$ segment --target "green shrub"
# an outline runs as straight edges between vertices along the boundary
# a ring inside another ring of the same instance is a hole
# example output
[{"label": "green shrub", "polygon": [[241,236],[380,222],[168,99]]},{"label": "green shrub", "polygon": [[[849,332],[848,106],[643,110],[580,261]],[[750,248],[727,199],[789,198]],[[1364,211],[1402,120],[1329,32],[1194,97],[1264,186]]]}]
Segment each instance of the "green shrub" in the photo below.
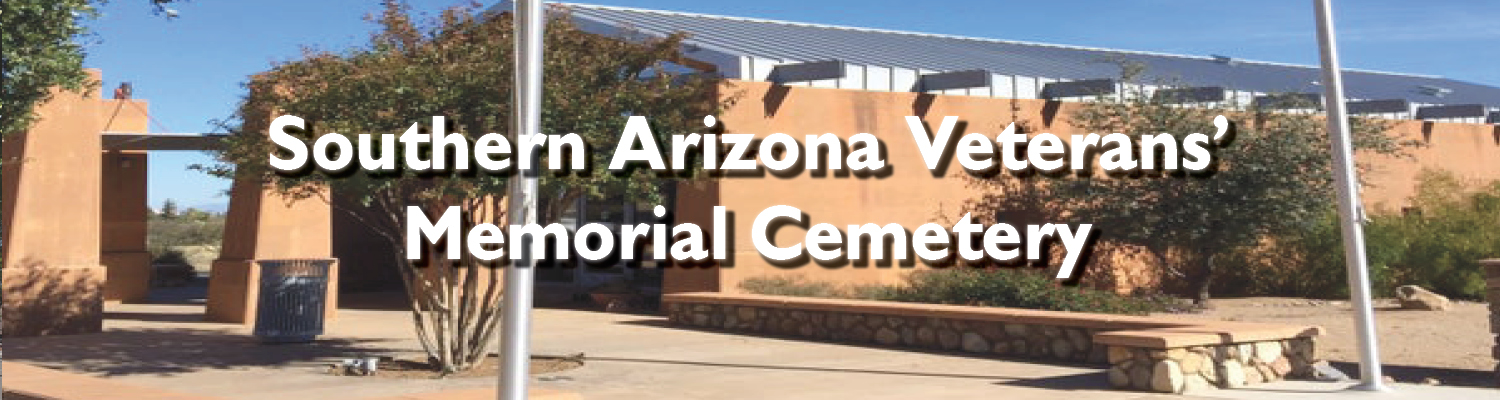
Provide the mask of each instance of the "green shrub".
[{"label": "green shrub", "polygon": [[750,278],[740,282],[740,288],[748,292],[756,294],[802,297],[835,298],[851,298],[836,285],[829,282],[815,281],[809,281],[799,276],[768,276]]},{"label": "green shrub", "polygon": [[[1398,285],[1416,284],[1447,296],[1468,299],[1481,299],[1484,295],[1484,273],[1475,261],[1500,256],[1500,182],[1481,187],[1446,172],[1425,170],[1420,176],[1416,193],[1411,199],[1411,208],[1404,212],[1385,211],[1371,214],[1364,227],[1367,257],[1374,295],[1391,296]],[[1331,212],[1305,225],[1302,229],[1284,233],[1273,238],[1275,254],[1266,254],[1263,248],[1247,249],[1226,255],[1226,275],[1218,292],[1232,295],[1266,295],[1345,299],[1349,296],[1342,235],[1337,214]]]},{"label": "green shrub", "polygon": [[1484,299],[1485,273],[1476,262],[1482,259],[1500,257],[1500,181],[1482,187],[1462,180],[1447,172],[1425,172],[1413,202],[1414,212],[1399,217],[1399,229],[1406,242],[1403,254],[1393,266],[1392,279],[1388,286],[1407,284],[1421,285],[1448,296],[1475,300]]},{"label": "green shrub", "polygon": [[220,245],[225,224],[225,216],[192,209],[182,212],[175,211],[175,207],[169,203],[163,206],[163,212],[148,215],[147,234],[148,249],[153,255],[161,256],[171,249],[187,246],[216,246]]},{"label": "green shrub", "polygon": [[741,289],[756,294],[826,298],[836,298],[1037,309],[1046,310],[1122,314],[1144,314],[1156,311],[1167,311],[1176,301],[1167,297],[1123,296],[1110,292],[1078,287],[1063,286],[1041,271],[1010,269],[986,269],[954,267],[945,269],[918,271],[909,276],[907,285],[864,285],[842,286],[828,282],[808,281],[801,277],[778,276],[750,278],[740,284]]},{"label": "green shrub", "polygon": [[998,269],[956,268],[921,271],[912,274],[907,285],[894,290],[890,299],[899,301],[1048,310],[1120,314],[1141,314],[1167,310],[1169,301],[1165,298],[1122,296],[1112,292],[1062,285],[1049,276],[1039,271],[1002,268]]},{"label": "green shrub", "polygon": [[898,286],[871,284],[865,285],[855,285],[845,287],[843,292],[846,298],[868,300],[894,300],[897,296],[902,287]]},{"label": "green shrub", "polygon": [[[1340,221],[1336,213],[1328,212],[1299,229],[1276,236],[1266,247],[1239,249],[1221,258],[1225,271],[1215,291],[1219,295],[1242,296],[1279,296],[1330,299],[1347,299],[1349,295]],[[1369,223],[1365,224],[1366,254],[1376,296],[1388,296],[1394,289],[1390,284],[1393,264],[1404,254],[1406,243],[1397,220],[1385,215],[1374,215]]]},{"label": "green shrub", "polygon": [[165,249],[160,254],[155,256],[153,260],[153,264],[189,264],[185,254],[181,251],[176,249]]}]

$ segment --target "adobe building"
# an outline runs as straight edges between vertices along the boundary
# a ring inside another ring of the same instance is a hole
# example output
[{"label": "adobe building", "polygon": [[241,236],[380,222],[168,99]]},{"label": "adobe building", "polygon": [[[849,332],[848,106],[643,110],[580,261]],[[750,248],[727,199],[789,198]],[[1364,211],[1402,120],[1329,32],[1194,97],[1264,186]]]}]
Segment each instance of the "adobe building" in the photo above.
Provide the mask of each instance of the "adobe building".
[{"label": "adobe building", "polygon": [[[717,117],[727,133],[810,135],[871,133],[886,142],[889,175],[876,177],[799,174],[791,177],[729,178],[675,187],[674,221],[710,225],[712,206],[724,206],[736,215],[733,264],[710,268],[671,268],[659,273],[663,292],[715,291],[736,292],[746,278],[775,274],[802,275],[810,280],[852,284],[899,283],[914,267],[847,264],[828,267],[812,263],[792,269],[771,265],[754,250],[750,228],[755,215],[773,205],[791,205],[804,211],[814,224],[898,223],[909,228],[928,222],[951,225],[983,191],[974,187],[963,169],[955,165],[936,177],[924,165],[903,118],[914,114],[935,128],[945,116],[958,116],[967,126],[962,133],[979,132],[992,136],[1011,123],[1028,127],[1027,133],[1077,134],[1067,119],[1079,102],[1101,95],[1170,93],[1187,104],[1248,106],[1290,96],[1322,103],[1321,71],[1316,67],[1243,60],[1222,56],[1193,56],[1104,49],[582,4],[548,3],[583,30],[601,35],[658,37],[685,32],[683,67],[728,78],[722,96],[736,96],[737,104]],[[1344,74],[1350,114],[1394,121],[1393,134],[1426,143],[1408,159],[1375,159],[1370,155],[1358,156],[1377,168],[1363,178],[1374,184],[1362,193],[1368,208],[1401,209],[1413,191],[1417,173],[1423,169],[1448,170],[1479,181],[1500,178],[1500,88],[1438,77],[1347,69]],[[1138,260],[1119,259],[1107,271],[1116,290],[1157,284],[1154,269]],[[540,284],[578,290],[611,271],[578,267],[572,273],[539,271]],[[610,201],[580,201],[580,210],[601,207],[646,217],[650,206]],[[1122,61],[1144,66],[1136,82],[1172,82],[1131,86],[1119,80]],[[777,231],[777,243],[801,243],[804,230],[790,226]],[[514,6],[507,0],[490,9],[505,14]],[[639,274],[646,270],[621,268],[619,274]]]},{"label": "adobe building", "polygon": [[[1096,94],[1172,91],[1192,103],[1245,105],[1282,93],[1320,100],[1317,68],[1245,60],[1123,51],[577,4],[560,4],[582,28],[599,35],[688,33],[683,66],[728,78],[723,94],[740,101],[717,117],[728,133],[805,135],[870,133],[885,141],[890,172],[881,176],[797,175],[789,177],[729,178],[668,186],[674,221],[709,224],[712,206],[723,206],[735,214],[733,264],[704,268],[664,268],[646,259],[599,269],[556,261],[538,272],[538,294],[570,298],[602,283],[626,278],[651,292],[740,291],[740,283],[752,277],[785,273],[839,283],[897,283],[920,265],[774,266],[755,253],[749,232],[754,216],[771,205],[790,205],[805,211],[815,224],[952,224],[981,193],[956,166],[936,176],[925,167],[903,119],[914,114],[935,126],[945,115],[962,118],[968,132],[996,133],[1012,122],[1031,127],[1027,132],[1075,133],[1066,119],[1079,102]],[[97,94],[60,93],[40,109],[42,120],[27,133],[6,138],[4,149],[4,316],[7,335],[97,332],[102,301],[143,301],[151,267],[145,253],[145,151],[210,149],[217,137],[147,134],[146,102],[138,100],[104,100]],[[258,181],[241,180],[234,183],[221,258],[214,263],[205,315],[214,321],[253,322],[259,260],[285,258],[337,258],[344,291],[401,289],[391,257],[380,253],[382,242],[353,220],[329,210],[338,193],[294,202],[276,195]],[[1500,88],[1429,76],[1350,70],[1345,72],[1351,113],[1393,120],[1395,134],[1427,143],[1409,159],[1361,159],[1377,164],[1363,197],[1368,207],[1401,208],[1413,190],[1415,174],[1425,168],[1448,170],[1472,179],[1500,180]],[[561,221],[574,227],[589,222],[624,224],[652,221],[651,205],[615,198],[579,200]],[[1128,60],[1146,66],[1144,81],[1171,80],[1175,85],[1130,87],[1118,81],[1119,67],[1100,60]],[[1156,284],[1148,268],[1108,268],[1124,288]],[[801,229],[780,229],[776,241],[800,241]],[[495,10],[512,9],[503,1]]]},{"label": "adobe building", "polygon": [[[211,150],[222,137],[181,134],[148,133],[148,102],[117,93],[115,98],[106,100],[97,88],[80,93],[59,91],[37,109],[38,121],[29,130],[6,137],[3,144],[3,294],[4,329],[7,336],[89,333],[101,330],[103,304],[107,301],[145,302],[152,281],[152,257],[147,251],[147,151]],[[256,182],[239,182],[234,186],[220,261],[215,261],[213,283],[207,309],[209,319],[245,323],[254,312],[256,260],[278,258],[330,258],[329,210],[325,203],[283,200]],[[98,82],[102,76],[99,70],[88,70],[92,81]]]},{"label": "adobe building", "polygon": [[[852,263],[828,267],[812,263],[791,269],[770,264],[755,251],[749,229],[756,214],[773,205],[791,205],[804,211],[814,222],[836,225],[897,223],[910,228],[930,221],[948,225],[963,215],[970,201],[983,194],[957,165],[936,177],[927,170],[906,128],[905,116],[916,115],[935,128],[944,116],[959,116],[968,131],[995,135],[1012,122],[1029,127],[1029,133],[1075,134],[1067,119],[1080,102],[1099,94],[1170,92],[1188,104],[1245,106],[1290,97],[1322,103],[1321,71],[1316,67],[1254,61],[1221,56],[1191,56],[1034,43],[584,4],[550,3],[556,15],[566,16],[582,30],[601,35],[662,37],[679,31],[687,34],[681,66],[702,73],[718,74],[728,80],[721,96],[738,98],[737,105],[716,117],[727,133],[810,135],[871,133],[886,143],[890,174],[877,177],[800,174],[790,177],[726,178],[704,183],[686,183],[667,188],[674,221],[710,226],[713,206],[723,206],[736,215],[732,264],[706,268],[658,268],[653,261],[623,261],[612,268],[591,268],[578,261],[544,261],[537,275],[540,296],[571,297],[602,283],[621,278],[645,287],[646,292],[739,291],[741,282],[752,277],[781,274],[845,284],[894,284],[921,264],[888,266]],[[1371,154],[1358,157],[1377,166],[1365,179],[1374,184],[1363,192],[1364,203],[1371,209],[1401,209],[1413,192],[1416,174],[1424,169],[1441,169],[1479,180],[1500,179],[1500,88],[1431,76],[1346,69],[1344,76],[1351,115],[1389,119],[1397,136],[1426,143],[1408,159],[1375,159]],[[359,224],[335,215],[335,254],[346,263],[346,278],[365,288],[399,288],[389,257],[369,249],[384,247],[380,239],[361,234]],[[610,198],[579,200],[561,222],[573,228],[591,222],[626,224],[656,221],[649,204]],[[1106,287],[1122,291],[1157,285],[1159,278],[1143,259],[1111,258]],[[1133,62],[1145,67],[1137,82],[1172,82],[1167,85],[1121,83],[1119,62]],[[800,243],[804,230],[792,228],[778,230],[777,243]],[[497,14],[509,13],[514,4],[505,0],[490,9]]]}]

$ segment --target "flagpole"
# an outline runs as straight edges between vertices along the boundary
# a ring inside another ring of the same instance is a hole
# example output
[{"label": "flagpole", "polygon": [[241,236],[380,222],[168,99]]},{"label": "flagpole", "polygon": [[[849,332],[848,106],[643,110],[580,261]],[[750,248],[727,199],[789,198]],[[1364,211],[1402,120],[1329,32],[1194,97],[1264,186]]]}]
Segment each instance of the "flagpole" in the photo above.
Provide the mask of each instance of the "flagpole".
[{"label": "flagpole", "polygon": [[1327,116],[1326,122],[1334,163],[1332,171],[1335,175],[1338,194],[1338,205],[1354,319],[1361,369],[1361,383],[1350,389],[1370,391],[1386,391],[1390,389],[1383,382],[1376,335],[1362,225],[1363,214],[1359,197],[1359,188],[1353,164],[1350,136],[1330,0],[1314,0],[1315,6]]},{"label": "flagpole", "polygon": [[[523,243],[522,255],[505,271],[501,326],[499,390],[498,397],[503,400],[525,400],[528,396],[531,317],[534,275],[534,258],[529,243]],[[544,11],[540,0],[515,0],[514,21],[515,31],[515,72],[513,106],[512,143],[520,143],[519,137],[540,134],[543,36],[545,26]],[[538,186],[535,157],[531,157],[531,165],[517,167],[516,176],[511,180],[507,216],[510,225],[527,225],[536,223],[536,207]]]}]

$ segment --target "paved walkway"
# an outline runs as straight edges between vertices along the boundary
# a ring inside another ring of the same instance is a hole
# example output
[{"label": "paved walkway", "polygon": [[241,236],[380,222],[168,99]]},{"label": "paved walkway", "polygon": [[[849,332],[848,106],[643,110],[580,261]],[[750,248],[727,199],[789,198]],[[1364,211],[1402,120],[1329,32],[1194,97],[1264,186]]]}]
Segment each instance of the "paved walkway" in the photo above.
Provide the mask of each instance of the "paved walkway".
[{"label": "paved walkway", "polygon": [[[587,365],[575,370],[533,378],[535,386],[579,393],[584,399],[747,399],[780,398],[833,399],[992,398],[1021,399],[1201,399],[1206,397],[1145,394],[1107,390],[1097,367],[1041,364],[668,328],[661,317],[540,308],[535,314],[534,351],[539,354],[586,353]],[[203,309],[197,305],[109,305],[105,334],[12,339],[6,341],[6,360],[77,371],[142,386],[164,388],[184,393],[244,400],[297,398],[350,399],[493,387],[495,378],[431,380],[337,377],[321,373],[325,365],[338,359],[369,354],[420,355],[410,332],[410,316],[404,311],[344,309],[323,340],[311,345],[260,345],[240,326],[197,322]],[[1205,392],[1197,396],[1267,399],[1321,397],[1339,385],[1304,385],[1268,385],[1246,390]],[[1416,388],[1457,392],[1401,392],[1406,395],[1442,393],[1441,398],[1500,398],[1500,389]]]}]

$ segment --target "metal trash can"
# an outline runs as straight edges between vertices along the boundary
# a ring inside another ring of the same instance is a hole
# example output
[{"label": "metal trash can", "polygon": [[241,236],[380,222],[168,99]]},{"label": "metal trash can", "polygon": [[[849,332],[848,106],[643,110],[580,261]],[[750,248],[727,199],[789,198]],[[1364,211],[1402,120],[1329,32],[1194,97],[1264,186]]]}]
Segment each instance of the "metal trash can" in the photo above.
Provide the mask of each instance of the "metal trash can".
[{"label": "metal trash can", "polygon": [[260,268],[259,297],[253,333],[265,343],[301,343],[313,341],[316,336],[323,333],[325,306],[329,281],[329,272],[333,259],[286,259],[282,260],[258,260]]}]

